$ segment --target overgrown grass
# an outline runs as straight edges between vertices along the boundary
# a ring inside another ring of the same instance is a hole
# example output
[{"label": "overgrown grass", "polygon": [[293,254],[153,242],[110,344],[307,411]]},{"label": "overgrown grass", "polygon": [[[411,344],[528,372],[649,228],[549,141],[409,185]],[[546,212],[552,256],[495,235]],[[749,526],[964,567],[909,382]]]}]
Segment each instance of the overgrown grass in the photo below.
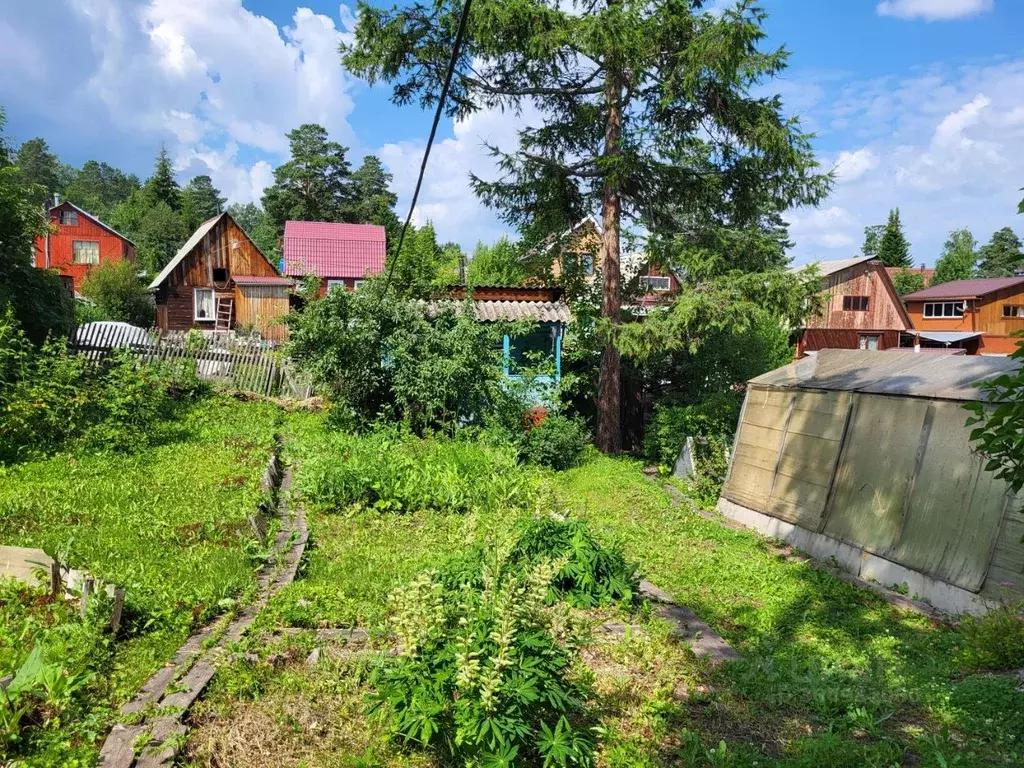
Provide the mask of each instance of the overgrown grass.
[{"label": "overgrown grass", "polygon": [[269,457],[280,410],[270,405],[209,398],[190,406],[181,422],[161,436],[163,443],[134,454],[68,454],[0,469],[0,542],[7,545],[43,548],[65,563],[126,589],[126,600],[121,632],[116,642],[100,629],[106,617],[98,611],[82,623],[75,611],[47,601],[40,591],[4,591],[2,610],[6,620],[0,631],[0,677],[19,667],[36,644],[44,645],[51,659],[67,664],[69,674],[86,674],[90,678],[58,718],[37,712],[9,751],[34,766],[90,764],[114,713],[165,660],[195,627],[222,609],[226,598],[243,598],[252,587],[262,547],[253,540],[247,521],[260,499],[259,479]]}]

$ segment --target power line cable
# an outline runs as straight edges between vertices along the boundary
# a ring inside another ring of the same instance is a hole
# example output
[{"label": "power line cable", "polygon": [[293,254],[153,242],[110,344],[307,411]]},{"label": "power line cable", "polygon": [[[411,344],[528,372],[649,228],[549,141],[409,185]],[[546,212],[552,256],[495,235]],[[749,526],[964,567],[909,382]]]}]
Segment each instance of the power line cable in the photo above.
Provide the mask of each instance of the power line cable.
[{"label": "power line cable", "polygon": [[401,248],[415,208],[423,181],[428,160],[458,58],[464,35],[472,0],[465,0],[445,79],[439,99],[421,165],[418,178],[407,217],[401,231],[394,258],[390,263],[378,305],[382,303],[389,287],[395,267],[401,255]]}]

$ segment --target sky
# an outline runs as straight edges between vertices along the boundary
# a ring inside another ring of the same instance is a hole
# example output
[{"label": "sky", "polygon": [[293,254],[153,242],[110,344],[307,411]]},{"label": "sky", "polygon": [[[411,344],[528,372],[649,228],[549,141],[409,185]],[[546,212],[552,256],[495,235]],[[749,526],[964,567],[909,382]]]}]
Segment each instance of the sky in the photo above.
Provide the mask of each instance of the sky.
[{"label": "sky", "polygon": [[[258,201],[276,165],[287,159],[287,132],[304,122],[320,123],[349,150],[354,165],[367,153],[377,154],[392,172],[403,218],[410,201],[431,118],[416,106],[395,107],[387,85],[370,87],[342,69],[337,45],[352,34],[354,5],[309,0],[0,0],[0,102],[7,114],[6,134],[17,142],[41,135],[64,162],[105,161],[145,178],[161,143],[169,148],[182,182],[206,172],[232,202]],[[782,95],[786,109],[817,135],[814,143],[820,162],[837,173],[834,191],[819,207],[788,212],[796,264],[858,254],[865,226],[884,222],[890,207],[899,206],[915,262],[933,264],[950,230],[968,226],[981,243],[1000,227],[1011,226],[1024,236],[1024,216],[1015,216],[1024,181],[1024,11],[1023,0],[763,0],[769,46],[784,45],[791,54],[787,71],[765,87]],[[470,171],[487,178],[495,173],[483,143],[513,149],[518,127],[537,118],[482,111],[459,123],[443,122],[432,155],[414,221],[432,220],[440,237],[471,249],[477,241],[492,242],[508,229],[475,199],[467,180]]]}]

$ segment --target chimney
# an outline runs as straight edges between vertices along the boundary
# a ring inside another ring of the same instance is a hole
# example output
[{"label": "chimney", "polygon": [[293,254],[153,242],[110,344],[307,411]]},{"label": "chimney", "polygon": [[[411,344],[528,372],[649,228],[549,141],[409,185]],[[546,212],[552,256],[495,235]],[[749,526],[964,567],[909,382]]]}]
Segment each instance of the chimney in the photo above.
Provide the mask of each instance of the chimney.
[{"label": "chimney", "polygon": [[55,192],[53,196],[54,202],[54,207],[55,207],[60,205],[60,197],[59,193]]},{"label": "chimney", "polygon": [[920,265],[920,269],[923,273],[926,268],[924,263],[921,263]]}]

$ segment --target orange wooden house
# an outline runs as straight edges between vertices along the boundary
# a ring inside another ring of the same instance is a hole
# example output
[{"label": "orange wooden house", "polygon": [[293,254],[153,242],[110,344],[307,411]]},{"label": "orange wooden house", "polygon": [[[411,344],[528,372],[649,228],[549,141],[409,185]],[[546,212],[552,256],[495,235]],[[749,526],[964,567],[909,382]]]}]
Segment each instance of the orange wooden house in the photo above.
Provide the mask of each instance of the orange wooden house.
[{"label": "orange wooden house", "polygon": [[226,211],[203,223],[151,283],[150,290],[155,292],[158,329],[163,330],[186,330],[194,328],[211,331],[254,330],[269,340],[280,341],[287,337],[287,328],[279,321],[289,310],[289,295],[292,281],[280,276],[273,265]]},{"label": "orange wooden house", "polygon": [[96,217],[68,201],[60,202],[55,198],[55,204],[49,211],[51,230],[35,240],[35,266],[42,269],[55,269],[62,275],[70,277],[76,291],[80,290],[82,282],[89,270],[98,265],[126,260],[135,262],[135,248],[132,242]]},{"label": "orange wooden house", "polygon": [[1024,330],[1024,276],[974,279],[949,282],[903,296],[916,333],[923,346],[929,342],[960,345],[970,354],[1008,354],[1014,351],[1019,340],[1010,336],[1012,332]]},{"label": "orange wooden house", "polygon": [[806,319],[797,350],[798,357],[809,351],[825,349],[852,349],[881,350],[899,347],[901,334],[914,327],[894,288],[886,268],[876,259],[862,256],[843,260],[819,262],[817,267],[822,279],[822,290],[825,295],[825,303],[821,312]]}]

